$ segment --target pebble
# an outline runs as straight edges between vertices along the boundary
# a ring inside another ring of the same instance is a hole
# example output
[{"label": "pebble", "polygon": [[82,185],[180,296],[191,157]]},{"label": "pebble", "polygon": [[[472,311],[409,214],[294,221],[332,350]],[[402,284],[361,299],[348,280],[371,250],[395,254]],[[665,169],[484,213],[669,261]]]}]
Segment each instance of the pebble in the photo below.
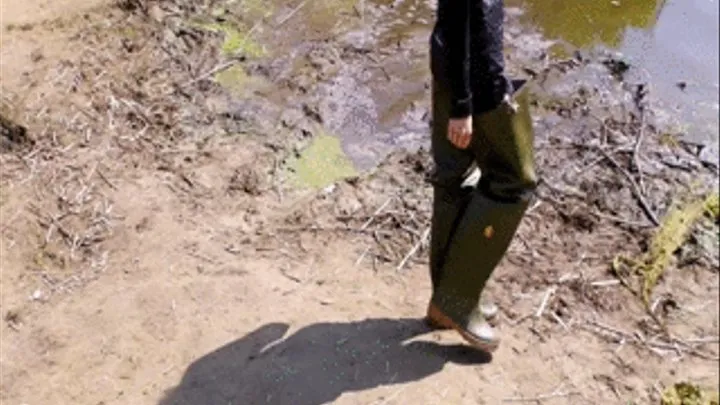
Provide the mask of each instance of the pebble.
[{"label": "pebble", "polygon": [[43,300],[45,295],[44,294],[42,290],[38,289],[34,291],[30,298],[30,299],[34,301],[38,301]]}]

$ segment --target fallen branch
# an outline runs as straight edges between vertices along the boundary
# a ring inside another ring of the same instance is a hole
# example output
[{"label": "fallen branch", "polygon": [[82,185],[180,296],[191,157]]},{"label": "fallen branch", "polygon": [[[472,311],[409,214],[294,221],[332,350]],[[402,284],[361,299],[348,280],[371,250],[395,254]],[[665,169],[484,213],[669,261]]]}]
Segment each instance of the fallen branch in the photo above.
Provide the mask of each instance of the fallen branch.
[{"label": "fallen branch", "polygon": [[648,350],[659,355],[663,352],[672,351],[677,352],[681,357],[684,351],[699,358],[712,361],[720,361],[720,356],[715,356],[702,352],[698,348],[683,340],[672,336],[668,337],[668,341],[658,341],[656,338],[649,342],[640,332],[630,333],[601,323],[596,321],[590,320],[581,325],[591,332],[599,334],[607,337],[609,335],[621,344],[631,343]]},{"label": "fallen branch", "polygon": [[305,5],[307,1],[303,1],[297,6],[276,25],[276,28],[280,27],[290,19]]},{"label": "fallen branch", "polygon": [[383,232],[378,230],[372,230],[352,228],[336,227],[323,227],[315,226],[309,225],[311,226],[305,226],[293,228],[289,227],[280,227],[276,231],[293,233],[302,232],[342,232],[355,233],[369,235],[382,234],[388,236],[392,236],[392,233],[387,231]]},{"label": "fallen branch", "polygon": [[238,59],[232,59],[232,60],[219,64],[205,73],[204,73],[193,79],[181,85],[180,87],[186,87],[188,86],[204,80],[212,76],[229,68],[238,63]]},{"label": "fallen branch", "polygon": [[645,199],[637,183],[633,178],[612,156],[602,149],[599,148],[600,153],[609,161],[612,166],[622,174],[627,179],[630,184],[632,193],[636,198],[647,217],[655,226],[660,226],[660,221]]},{"label": "fallen branch", "polygon": [[562,392],[561,389],[564,385],[562,382],[554,391],[548,394],[544,394],[533,397],[512,397],[503,399],[503,402],[539,402],[550,399],[555,398],[566,397],[576,395],[581,395],[577,392]]},{"label": "fallen branch", "polygon": [[645,125],[646,127],[644,109],[641,109],[640,114],[640,126],[639,133],[636,140],[633,150],[632,159],[634,166],[638,173],[639,184],[640,190],[645,194],[646,190],[644,183],[644,175],[640,166],[639,161],[639,157],[640,147],[643,141],[645,134]]},{"label": "fallen branch", "polygon": [[562,397],[566,397],[579,394],[575,392],[569,392],[565,393],[561,392],[556,392],[558,393],[545,394],[534,397],[527,397],[529,398],[521,397],[507,398],[503,399],[503,402],[538,402],[549,399]]}]

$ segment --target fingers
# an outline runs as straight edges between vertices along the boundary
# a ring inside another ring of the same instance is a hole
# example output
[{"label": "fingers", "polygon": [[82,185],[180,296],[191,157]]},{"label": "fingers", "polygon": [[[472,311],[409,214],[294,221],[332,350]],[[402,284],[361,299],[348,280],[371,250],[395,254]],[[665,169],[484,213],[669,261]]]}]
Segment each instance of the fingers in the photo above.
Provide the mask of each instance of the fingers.
[{"label": "fingers", "polygon": [[453,145],[457,147],[459,140],[459,132],[456,128],[452,127],[448,129],[448,138]]},{"label": "fingers", "polygon": [[457,145],[458,148],[462,149],[466,149],[469,145],[471,140],[471,133],[466,131],[460,135]]},{"label": "fingers", "polygon": [[451,126],[448,130],[448,138],[452,144],[456,147],[460,149],[466,149],[469,145],[471,141],[471,134],[466,128],[462,127],[459,128]]}]

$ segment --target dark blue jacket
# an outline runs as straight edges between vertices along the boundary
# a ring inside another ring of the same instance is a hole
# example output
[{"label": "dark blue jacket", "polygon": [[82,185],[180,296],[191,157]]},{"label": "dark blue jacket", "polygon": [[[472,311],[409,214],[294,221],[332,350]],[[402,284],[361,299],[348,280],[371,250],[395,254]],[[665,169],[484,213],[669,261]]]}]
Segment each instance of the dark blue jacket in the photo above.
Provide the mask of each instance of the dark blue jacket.
[{"label": "dark blue jacket", "polygon": [[434,78],[444,84],[451,92],[451,116],[455,118],[467,117],[471,113],[477,114],[493,109],[501,102],[504,95],[511,90],[511,86],[504,73],[503,39],[504,5],[503,0],[438,0],[438,5],[436,23],[431,36],[431,70]]}]

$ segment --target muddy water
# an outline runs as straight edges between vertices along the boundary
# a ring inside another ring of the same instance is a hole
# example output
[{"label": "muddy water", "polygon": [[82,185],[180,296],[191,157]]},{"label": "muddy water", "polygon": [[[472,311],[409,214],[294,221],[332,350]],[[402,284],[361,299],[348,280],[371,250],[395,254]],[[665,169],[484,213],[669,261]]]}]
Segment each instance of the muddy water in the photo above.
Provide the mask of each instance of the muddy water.
[{"label": "muddy water", "polygon": [[339,45],[364,50],[372,50],[366,56],[362,50],[354,57],[345,57],[342,66],[331,80],[319,86],[319,109],[328,130],[342,138],[343,148],[358,168],[363,171],[372,168],[388,153],[396,147],[414,148],[428,145],[428,88],[429,72],[427,56],[427,43],[433,16],[433,2],[418,0],[376,0],[359,2],[358,17],[360,23],[338,36]]},{"label": "muddy water", "polygon": [[605,47],[618,51],[632,65],[628,80],[647,82],[651,83],[654,98],[660,106],[672,112],[675,120],[690,140],[711,145],[714,150],[710,155],[716,156],[718,140],[718,84],[719,80],[718,47],[719,10],[717,0],[620,0],[614,1],[508,0],[507,4],[521,7],[524,11],[523,21],[537,28],[547,37],[560,40],[574,48],[586,48]]}]

